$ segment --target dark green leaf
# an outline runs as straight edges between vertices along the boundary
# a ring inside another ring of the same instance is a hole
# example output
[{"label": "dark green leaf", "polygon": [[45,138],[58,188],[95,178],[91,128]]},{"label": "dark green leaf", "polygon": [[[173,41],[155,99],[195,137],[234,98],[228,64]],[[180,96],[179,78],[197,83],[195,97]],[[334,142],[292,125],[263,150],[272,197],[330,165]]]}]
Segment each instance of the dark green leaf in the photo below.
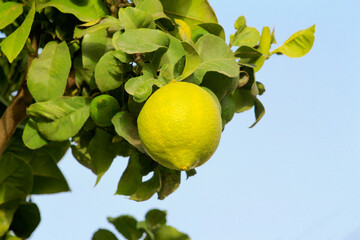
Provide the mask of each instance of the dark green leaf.
[{"label": "dark green leaf", "polygon": [[98,175],[97,184],[101,178],[109,168],[113,160],[116,156],[116,150],[112,141],[113,136],[107,133],[103,130],[97,127],[95,135],[92,139],[89,144],[88,151],[90,155],[94,172]]},{"label": "dark green leaf", "polygon": [[146,154],[139,153],[139,159],[141,167],[141,172],[142,176],[145,176],[151,172],[155,170],[155,169],[158,165],[158,163],[156,162],[150,157]]},{"label": "dark green leaf", "polygon": [[191,177],[196,175],[197,173],[195,169],[189,169],[191,170],[187,170],[186,173],[187,179]]},{"label": "dark green leaf", "polygon": [[[14,214],[21,200],[17,199],[17,200],[8,201],[8,202],[1,204],[0,205],[0,236],[3,236],[8,230],[12,221],[13,217]],[[21,240],[19,239],[9,235],[5,238],[7,240],[8,238],[14,240]]]},{"label": "dark green leaf", "polygon": [[116,218],[108,218],[108,221],[114,225],[115,227],[126,239],[131,240],[136,240],[140,238],[143,234],[143,230],[137,229],[137,220],[131,216],[127,215],[123,215]]},{"label": "dark green leaf", "polygon": [[155,235],[155,239],[158,240],[190,240],[190,238],[189,236],[185,234],[180,232],[173,227],[169,226],[164,226],[164,225],[162,226],[156,230]]},{"label": "dark green leaf", "polygon": [[230,122],[233,117],[235,112],[236,112],[236,105],[232,95],[231,94],[229,95],[224,97],[221,102],[221,115],[222,119],[223,127],[229,122]]},{"label": "dark green leaf", "polygon": [[82,46],[82,63],[84,68],[87,69],[95,69],[95,67],[98,62],[103,55],[107,52],[113,49],[111,38],[108,37],[108,33],[106,29],[105,28],[101,28],[96,31],[87,34],[83,37]]},{"label": "dark green leaf", "polygon": [[54,41],[47,43],[47,44],[41,53],[39,57],[33,61],[29,69],[27,84],[31,94],[37,102],[46,101],[63,95],[66,87],[67,81],[71,66],[71,59],[69,51],[66,42],[58,43]]},{"label": "dark green leaf", "polygon": [[83,67],[82,61],[82,57],[83,56],[79,55],[73,60],[73,67],[75,70],[75,80],[78,86],[81,86],[83,82],[87,83],[87,85],[91,88],[89,89],[94,89],[97,87],[95,81],[94,73],[94,69],[87,69]]},{"label": "dark green leaf", "polygon": [[36,10],[40,10],[46,7],[54,7],[63,13],[67,13],[75,15],[80,21],[88,22],[93,20],[104,16],[108,14],[108,9],[103,1],[95,0],[70,1],[68,0],[36,0]]},{"label": "dark green leaf", "polygon": [[146,28],[155,29],[155,24],[154,20],[152,16],[146,12],[140,9],[131,7],[126,7],[128,8],[120,8],[118,13],[119,19],[121,23],[125,30],[131,29],[142,28]]},{"label": "dark green leaf", "polygon": [[238,76],[233,78],[231,78],[217,72],[207,72],[203,78],[201,85],[209,89],[216,95],[220,102],[227,94],[234,92],[238,85],[238,81],[239,77]]},{"label": "dark green leaf", "polygon": [[1,49],[9,61],[11,63],[19,54],[23,48],[28,37],[30,33],[35,14],[35,1],[34,1],[30,10],[23,23],[13,32],[3,40],[0,44]]},{"label": "dark green leaf", "polygon": [[265,91],[265,87],[262,83],[258,82],[256,82],[256,83],[259,93],[257,94],[262,95]]},{"label": "dark green leaf", "polygon": [[166,33],[159,30],[151,29],[129,29],[115,39],[114,40],[114,45],[116,49],[121,50],[129,54],[140,53],[154,52],[160,48],[167,48],[170,42],[169,38]]},{"label": "dark green leaf", "polygon": [[161,186],[159,191],[158,192],[158,199],[162,200],[164,199],[178,188],[180,184],[181,176],[181,172],[177,170],[175,170],[169,169],[165,167],[159,166],[160,180]]},{"label": "dark green leaf", "polygon": [[246,46],[241,46],[234,52],[235,57],[238,57],[244,59],[256,59],[263,55],[260,51],[252,47]]},{"label": "dark green leaf", "polygon": [[146,221],[152,229],[154,229],[158,227],[166,224],[166,218],[167,212],[165,211],[160,210],[156,209],[150,209],[145,216],[145,219]]},{"label": "dark green leaf", "polygon": [[315,38],[314,34],[315,32],[315,25],[314,25],[309,28],[299,31],[290,36],[291,37],[287,40],[286,40],[284,44],[278,48],[272,51],[271,54],[277,53],[281,53],[289,57],[295,58],[304,56],[306,54],[310,51],[313,45]]},{"label": "dark green leaf", "polygon": [[11,222],[10,230],[12,230],[16,235],[17,236],[23,238],[29,238],[32,233],[36,228],[39,225],[41,218],[40,214],[39,209],[35,203],[25,202],[27,203],[21,203],[14,214],[12,224]]},{"label": "dark green leaf", "polygon": [[124,111],[118,113],[113,117],[112,122],[118,135],[122,137],[135,147],[141,152],[145,152],[141,143],[141,141],[138,132],[136,121],[132,115],[131,113]]},{"label": "dark green leaf", "polygon": [[140,201],[145,201],[149,199],[158,191],[159,191],[160,185],[160,178],[158,169],[155,169],[153,176],[148,180],[144,182],[142,182],[134,194],[132,194],[130,198],[131,200]]},{"label": "dark green leaf", "polygon": [[37,129],[35,120],[29,119],[26,124],[23,132],[22,139],[26,147],[27,147],[31,149],[37,149],[47,144],[48,142],[46,139],[41,136]]},{"label": "dark green leaf", "polygon": [[139,153],[135,152],[132,152],[127,167],[123,173],[118,184],[116,194],[129,196],[135,193],[139,187],[142,181],[141,166],[139,160]]},{"label": "dark green leaf", "polygon": [[124,78],[124,70],[126,70],[126,66],[121,62],[114,56],[113,51],[112,51],[105,53],[100,59],[95,69],[95,78],[96,84],[100,90],[101,91],[103,92],[108,91],[115,89],[119,87],[123,84]]},{"label": "dark green leaf", "polygon": [[217,36],[221,38],[225,41],[225,32],[223,28],[220,24],[214,23],[201,23],[203,24],[199,24],[198,26],[205,30],[209,33]]},{"label": "dark green leaf", "polygon": [[23,13],[23,4],[18,3],[14,2],[3,2],[5,3],[0,3],[0,16],[2,16],[2,18],[0,20],[0,30],[4,28],[8,25],[12,23],[15,19]]},{"label": "dark green leaf", "polygon": [[265,109],[262,103],[256,98],[255,97],[254,104],[255,108],[254,109],[256,121],[250,126],[250,128],[254,127],[261,119],[264,115],[265,113]]},{"label": "dark green leaf", "polygon": [[236,112],[238,113],[246,111],[250,109],[254,106],[254,97],[251,93],[250,90],[242,89],[244,88],[239,88],[234,92],[233,97],[236,107]]},{"label": "dark green leaf", "polygon": [[39,131],[46,139],[56,141],[64,141],[77,134],[89,116],[89,109],[90,99],[83,97],[59,97],[49,101],[32,104],[27,110],[27,114],[34,120],[37,122],[37,126]]},{"label": "dark green leaf", "polygon": [[32,188],[33,184],[32,173],[30,166],[22,160],[3,154],[0,160],[0,205],[12,200],[22,199],[26,197],[30,192]]},{"label": "dark green leaf", "polygon": [[92,240],[118,240],[116,236],[111,232],[108,230],[104,229],[100,229],[96,232],[95,232],[92,238]]}]

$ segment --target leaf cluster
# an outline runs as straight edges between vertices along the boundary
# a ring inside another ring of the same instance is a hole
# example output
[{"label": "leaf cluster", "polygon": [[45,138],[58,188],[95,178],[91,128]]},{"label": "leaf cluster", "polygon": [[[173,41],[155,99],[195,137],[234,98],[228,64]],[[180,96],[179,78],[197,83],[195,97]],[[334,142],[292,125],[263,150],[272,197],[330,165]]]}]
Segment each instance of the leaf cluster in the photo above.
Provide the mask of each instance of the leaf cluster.
[{"label": "leaf cluster", "polygon": [[[267,27],[263,28],[261,34],[255,28],[247,26],[245,17],[239,17],[235,23],[235,32],[230,39],[230,44],[226,44],[224,29],[218,24],[216,15],[206,0],[188,0],[182,1],[160,0],[109,1],[87,0],[85,5],[80,1],[56,0],[32,0],[28,1],[0,1],[0,31],[6,36],[0,40],[0,114],[4,113],[16,97],[16,93],[25,86],[34,100],[26,110],[28,118],[20,123],[0,159],[0,236],[11,239],[9,229],[18,237],[27,238],[37,225],[40,215],[36,205],[27,197],[33,194],[57,193],[70,190],[67,182],[57,165],[69,148],[77,161],[96,175],[96,185],[110,167],[114,159],[119,156],[128,158],[128,165],[119,178],[116,194],[124,195],[135,201],[144,201],[156,194],[159,199],[164,199],[180,186],[181,172],[165,168],[151,159],[143,149],[137,130],[137,118],[141,108],[154,91],[173,81],[186,81],[205,87],[217,97],[220,103],[223,128],[236,114],[254,108],[256,120],[252,127],[264,116],[265,109],[258,97],[264,93],[266,87],[255,79],[255,74],[272,54],[283,54],[290,57],[301,57],[311,49],[314,39],[315,26],[293,34],[283,45],[271,51],[271,46],[276,43],[274,32]],[[175,235],[173,239],[180,239],[172,228],[164,225],[155,227],[146,221],[138,224],[136,220],[122,217],[119,221],[112,219],[110,223],[123,222],[117,228],[127,239],[139,239],[128,235],[141,236],[146,233],[146,239],[164,239],[156,236],[157,231]],[[99,116],[110,120],[110,126],[99,124],[89,112],[102,113],[104,106],[90,103],[99,95],[108,95],[116,99],[116,112]],[[92,239],[113,238],[104,229]],[[187,177],[195,176],[196,170],[186,171]],[[26,214],[33,217],[34,221],[27,221]],[[24,228],[19,230],[19,224],[23,224]]]},{"label": "leaf cluster", "polygon": [[[136,240],[140,239],[149,240],[190,240],[188,235],[179,231],[173,227],[166,224],[167,220],[166,219],[167,212],[157,209],[151,209],[146,213],[144,221],[138,221],[133,217],[129,215],[122,215],[115,218],[109,217],[108,220],[116,229],[123,237],[129,240]],[[100,229],[93,234],[92,240],[116,240],[118,239],[115,234],[110,231],[106,229]]]}]

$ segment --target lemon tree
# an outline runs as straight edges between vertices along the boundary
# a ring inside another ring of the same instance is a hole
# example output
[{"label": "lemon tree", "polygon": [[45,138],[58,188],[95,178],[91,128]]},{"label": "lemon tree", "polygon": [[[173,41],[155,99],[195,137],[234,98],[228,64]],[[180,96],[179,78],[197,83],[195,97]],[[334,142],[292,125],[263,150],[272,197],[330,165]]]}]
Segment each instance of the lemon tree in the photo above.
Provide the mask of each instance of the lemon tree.
[{"label": "lemon tree", "polygon": [[[27,239],[40,222],[40,213],[36,203],[27,201],[33,194],[52,194],[70,190],[66,179],[58,167],[58,163],[69,150],[77,162],[94,173],[97,184],[118,155],[129,160],[125,170],[119,173],[116,194],[126,196],[135,201],[145,201],[156,195],[159,200],[164,199],[180,186],[182,170],[190,177],[196,175],[196,169],[209,160],[216,150],[220,140],[222,131],[235,114],[254,109],[255,123],[249,123],[253,128],[264,115],[265,109],[260,99],[265,90],[264,85],[256,79],[255,74],[272,55],[285,55],[292,58],[301,57],[310,51],[314,41],[315,25],[295,33],[281,45],[273,47],[276,42],[273,30],[266,26],[260,31],[248,25],[244,16],[240,16],[235,23],[234,33],[227,40],[224,31],[209,3],[203,0],[186,0],[186,9],[182,0],[162,0],[105,1],[89,0],[85,5],[81,1],[53,0],[0,0],[0,115],[0,239]],[[188,236],[165,224],[162,213],[154,211],[146,215],[146,221],[139,223],[129,216],[109,220],[126,239],[138,239],[145,234],[147,239],[188,239]],[[114,234],[106,230],[98,230],[92,239],[118,239]],[[154,218],[162,221],[154,223]]]}]

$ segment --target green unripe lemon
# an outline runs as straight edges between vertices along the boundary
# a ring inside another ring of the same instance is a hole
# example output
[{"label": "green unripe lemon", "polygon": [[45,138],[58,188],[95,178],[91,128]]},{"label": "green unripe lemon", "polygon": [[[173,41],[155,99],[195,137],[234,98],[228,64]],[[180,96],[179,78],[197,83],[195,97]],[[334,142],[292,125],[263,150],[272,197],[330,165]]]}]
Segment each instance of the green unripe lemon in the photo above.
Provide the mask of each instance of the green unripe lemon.
[{"label": "green unripe lemon", "polygon": [[117,100],[113,97],[109,95],[105,94],[96,97],[91,101],[90,106],[90,115],[91,117],[98,126],[105,127],[111,126],[112,124],[111,120],[116,113],[120,111],[120,106]]},{"label": "green unripe lemon", "polygon": [[146,102],[141,111],[137,119],[139,135],[144,148],[151,157],[160,164],[168,168],[179,170],[188,170],[199,166],[206,162],[213,154],[217,149],[220,139],[222,128],[221,112],[218,104],[208,92],[195,84],[184,82],[175,82],[166,85],[157,90]]}]

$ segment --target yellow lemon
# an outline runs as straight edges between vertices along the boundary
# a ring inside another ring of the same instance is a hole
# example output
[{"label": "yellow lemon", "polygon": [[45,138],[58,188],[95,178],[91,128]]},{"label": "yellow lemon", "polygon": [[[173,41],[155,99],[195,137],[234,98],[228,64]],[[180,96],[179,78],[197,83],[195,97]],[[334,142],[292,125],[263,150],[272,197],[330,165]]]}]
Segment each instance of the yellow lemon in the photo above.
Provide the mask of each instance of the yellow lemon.
[{"label": "yellow lemon", "polygon": [[213,97],[205,90],[195,84],[184,82],[175,82],[166,85],[155,91],[146,102],[139,115],[137,121],[140,138],[144,148],[151,157],[160,164],[171,169],[186,170],[200,166],[210,158],[216,150],[220,140],[222,129],[221,111]]}]

